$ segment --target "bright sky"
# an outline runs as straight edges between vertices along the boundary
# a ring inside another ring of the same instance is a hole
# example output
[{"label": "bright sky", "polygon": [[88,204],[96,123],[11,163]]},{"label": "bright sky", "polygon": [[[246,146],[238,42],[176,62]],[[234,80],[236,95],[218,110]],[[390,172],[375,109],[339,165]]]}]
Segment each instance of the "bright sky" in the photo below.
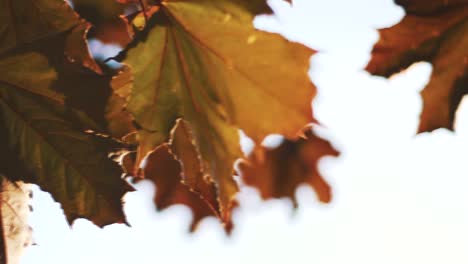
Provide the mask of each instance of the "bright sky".
[{"label": "bright sky", "polygon": [[398,22],[404,14],[402,9],[394,5],[392,0],[295,0],[293,8],[279,0],[271,2],[276,12],[276,17],[263,17],[256,20],[256,26],[281,33],[291,39],[323,51],[312,58],[310,75],[320,91],[314,103],[315,114],[326,128],[318,132],[330,139],[343,154],[340,158],[324,158],[320,164],[321,171],[333,185],[335,198],[331,205],[322,205],[317,202],[314,193],[307,187],[301,187],[297,192],[300,208],[294,213],[288,200],[261,202],[255,189],[244,188],[239,196],[241,207],[234,214],[235,229],[231,238],[226,237],[215,219],[204,220],[194,235],[187,234],[191,212],[183,206],[174,206],[161,213],[156,213],[152,205],[153,185],[144,182],[138,185],[139,191],[126,196],[126,212],[132,228],[121,225],[112,225],[101,230],[85,220],[77,220],[72,229],[68,227],[59,205],[48,194],[40,192],[35,188],[31,220],[37,245],[28,249],[21,263],[32,264],[42,263],[53,264],[112,263],[117,264],[140,263],[144,264],[157,263],[307,263],[330,264],[356,263],[363,264],[413,264],[468,263],[468,162],[468,102],[463,104],[458,113],[455,134],[442,129],[431,134],[414,136],[421,107],[419,92],[428,80],[431,70],[430,64],[419,63],[389,80],[371,76],[362,70],[368,61],[371,48],[378,36],[374,28],[389,26]]}]

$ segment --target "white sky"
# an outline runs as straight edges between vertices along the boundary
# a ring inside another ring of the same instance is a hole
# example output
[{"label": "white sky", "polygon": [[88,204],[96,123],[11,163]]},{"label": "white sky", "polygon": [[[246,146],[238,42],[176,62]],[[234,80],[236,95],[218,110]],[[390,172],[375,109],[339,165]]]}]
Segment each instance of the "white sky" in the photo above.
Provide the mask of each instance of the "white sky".
[{"label": "white sky", "polygon": [[371,76],[362,70],[369,58],[369,52],[378,35],[373,28],[389,26],[398,22],[404,14],[402,9],[394,5],[392,0],[327,0],[296,0],[293,8],[281,1],[272,1],[278,16],[257,18],[256,24],[260,27],[283,33],[289,38],[323,51],[312,58],[311,75],[319,90],[319,96],[314,102],[315,114],[325,127],[319,132],[333,141],[343,154],[340,159],[324,158],[320,164],[321,170],[334,187],[335,198],[331,205],[319,205],[314,194],[308,187],[301,187],[297,192],[300,208],[294,213],[289,202],[285,200],[261,202],[255,190],[247,188],[240,193],[241,208],[234,213],[236,227],[231,238],[226,237],[215,219],[204,220],[196,233],[192,235],[187,234],[191,212],[183,206],[174,206],[160,214],[155,212],[152,203],[153,187],[148,182],[138,185],[139,191],[126,196],[126,212],[132,228],[121,225],[112,225],[101,230],[85,220],[78,220],[71,230],[67,225],[59,205],[53,202],[49,195],[35,190],[31,220],[37,245],[27,250],[22,263],[72,264],[91,263],[224,263],[308,263],[331,264],[353,263],[366,264],[413,264],[468,263],[468,176],[468,103],[463,104],[458,114],[455,133],[439,130],[433,133],[414,136],[421,107],[419,92],[428,80],[432,68],[426,63],[418,63],[405,72],[388,80]]}]

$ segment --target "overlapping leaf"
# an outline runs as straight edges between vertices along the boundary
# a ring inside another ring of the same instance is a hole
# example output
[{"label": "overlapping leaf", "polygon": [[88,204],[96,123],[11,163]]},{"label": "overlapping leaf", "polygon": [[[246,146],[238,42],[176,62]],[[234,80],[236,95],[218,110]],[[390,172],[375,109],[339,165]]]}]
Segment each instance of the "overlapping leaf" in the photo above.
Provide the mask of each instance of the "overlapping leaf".
[{"label": "overlapping leaf", "polygon": [[[145,178],[151,180],[156,186],[156,193],[154,201],[158,209],[162,210],[172,205],[179,204],[183,204],[188,206],[192,210],[193,218],[190,230],[194,231],[199,221],[208,216],[218,216],[219,212],[219,207],[217,203],[215,189],[214,185],[205,184],[212,196],[206,197],[199,193],[191,189],[188,185],[183,183],[181,175],[183,173],[181,165],[170,152],[168,144],[163,144],[148,156],[148,164],[144,169]],[[198,173],[196,171],[192,173]]]},{"label": "overlapping leaf", "polygon": [[385,76],[389,76],[407,67],[414,62],[423,61],[431,62],[433,66],[433,71],[430,81],[422,92],[423,106],[419,128],[419,132],[429,131],[439,128],[445,128],[452,129],[456,110],[464,94],[468,93],[468,2],[464,0],[397,0],[396,3],[402,5],[405,9],[407,14],[400,23],[390,28],[380,30],[381,38],[374,48],[371,60],[367,68],[370,73]]},{"label": "overlapping leaf", "polygon": [[[21,162],[6,164],[9,166],[26,168],[30,171],[28,175],[16,176],[27,182],[35,183],[45,190],[50,192],[54,198],[61,203],[67,218],[70,222],[79,217],[84,217],[89,219],[100,226],[117,222],[125,222],[121,206],[121,197],[131,189],[120,177],[121,173],[120,168],[107,157],[108,153],[115,150],[120,146],[109,139],[102,138],[82,132],[71,122],[66,117],[66,110],[63,105],[29,94],[12,85],[1,83],[0,88],[1,129],[6,131],[6,138],[2,138],[7,155],[15,155]],[[32,178],[24,178],[30,174]]]},{"label": "overlapping leaf", "polygon": [[61,0],[38,0],[34,1],[26,0],[0,0],[0,55],[8,50],[27,43],[31,43],[37,40],[63,32],[77,26],[80,22],[79,18],[66,2]]},{"label": "overlapping leaf", "polygon": [[120,4],[118,0],[73,0],[74,10],[82,17],[94,25],[88,37],[98,39],[104,43],[115,43],[125,47],[130,41],[130,37],[127,30],[127,26],[124,20],[120,19],[120,16],[124,14],[125,10],[133,6]]},{"label": "overlapping leaf", "polygon": [[311,131],[306,131],[305,137],[295,141],[289,140],[284,140],[281,145],[275,148],[269,148],[262,146],[257,146],[247,160],[243,160],[239,165],[240,172],[243,180],[246,184],[257,188],[264,199],[286,197],[292,199],[296,208],[297,204],[295,197],[295,192],[298,186],[302,184],[307,184],[313,187],[318,196],[319,200],[325,203],[331,201],[331,189],[329,185],[323,178],[318,169],[318,161],[325,156],[338,156],[338,153],[329,142],[317,136]]},{"label": "overlapping leaf", "polygon": [[105,120],[106,104],[113,92],[107,84],[109,79],[93,72],[95,63],[89,55],[84,37],[88,26],[62,1],[53,1],[1,1],[7,9],[0,9],[2,19],[10,18],[3,26],[3,36],[7,36],[24,33],[24,36],[15,38],[5,46],[8,52],[0,56],[0,137],[2,149],[0,169],[11,179],[35,183],[50,193],[62,206],[69,222],[79,217],[85,217],[100,226],[108,224],[125,222],[122,207],[122,196],[132,188],[121,178],[121,168],[107,156],[111,152],[119,149],[123,146],[114,140],[83,131],[88,128],[97,131],[107,131],[109,126]]},{"label": "overlapping leaf", "polygon": [[270,11],[265,1],[204,0],[162,1],[159,12],[153,15],[146,29],[119,58],[130,67],[120,77],[124,79],[115,82],[121,84],[114,88],[122,94],[129,94],[127,109],[134,115],[136,121],[142,128],[138,161],[142,159],[148,151],[168,139],[176,120],[180,117],[187,122],[187,128],[193,136],[193,140],[205,173],[215,181],[219,198],[221,215],[228,216],[238,188],[232,177],[234,161],[241,156],[239,145],[238,127],[258,143],[269,133],[278,133],[293,139],[302,127],[313,120],[310,104],[316,90],[309,80],[307,74],[309,59],[313,51],[301,45],[289,42],[280,36],[255,30],[251,22],[256,14]]}]

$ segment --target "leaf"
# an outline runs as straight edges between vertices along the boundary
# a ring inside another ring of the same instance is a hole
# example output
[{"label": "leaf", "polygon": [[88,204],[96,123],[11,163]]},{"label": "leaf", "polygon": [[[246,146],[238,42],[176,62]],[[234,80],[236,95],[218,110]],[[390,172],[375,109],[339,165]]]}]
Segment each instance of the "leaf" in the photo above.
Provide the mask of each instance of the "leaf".
[{"label": "leaf", "polygon": [[186,184],[182,183],[181,175],[182,171],[181,164],[171,155],[168,144],[163,144],[156,148],[153,152],[148,155],[147,164],[144,168],[144,173],[145,177],[153,182],[156,187],[156,193],[154,199],[157,209],[162,210],[176,204],[183,204],[189,207],[193,214],[193,219],[189,230],[194,231],[199,222],[204,218],[210,216],[217,216],[219,210],[215,194],[214,186],[206,184],[206,188],[211,188],[212,197],[208,198],[202,198],[200,194],[190,189]]},{"label": "leaf", "polygon": [[[121,137],[133,131],[132,119],[129,114],[123,111],[124,105],[124,100],[114,93],[109,84],[110,77],[97,74],[90,65],[96,64],[87,51],[82,53],[80,48],[87,48],[82,32],[88,30],[80,24],[73,30],[64,34],[53,36],[15,50],[6,55],[0,57],[0,68],[2,72],[0,80],[21,89],[64,105],[69,110],[81,117],[78,123],[82,123],[85,128],[105,133],[109,133],[116,137]],[[68,58],[75,58],[73,63]],[[84,67],[87,61],[89,67]]]},{"label": "leaf", "polygon": [[[180,119],[177,123],[171,134],[172,142],[162,144],[149,154],[144,163],[143,172],[144,178],[151,180],[157,188],[156,194],[154,200],[156,206],[160,211],[172,205],[183,204],[189,207],[193,213],[193,220],[190,229],[193,232],[201,220],[206,217],[211,216],[217,217],[223,224],[228,234],[233,228],[231,215],[221,216],[215,185],[209,174],[205,173],[197,152],[192,142],[192,136],[185,122]],[[136,175],[134,170],[136,158],[136,152],[130,152],[122,157],[122,166],[127,173],[131,175]]]},{"label": "leaf", "polygon": [[120,15],[133,6],[129,5],[123,5],[115,0],[74,0],[73,3],[75,11],[82,17],[94,25],[90,32],[89,37],[98,39],[104,43],[115,43],[119,44],[123,47],[129,43],[131,39],[125,23],[120,17]]},{"label": "leaf", "polygon": [[[231,207],[223,211],[220,211],[217,195],[223,195],[218,193],[213,179],[207,170],[207,166],[202,161],[196,148],[193,144],[193,135],[187,122],[186,122],[179,118],[171,134],[170,148],[172,153],[179,162],[183,171],[180,174],[182,182],[193,192],[199,195],[202,200],[211,208],[214,213],[223,223],[228,234],[232,228],[231,210],[238,204],[234,203],[229,204]],[[222,183],[219,185],[228,185],[231,183]],[[221,186],[219,191],[222,191]],[[222,202],[223,197],[220,197]]]},{"label": "leaf", "polygon": [[0,41],[0,54],[22,46],[34,43],[57,35],[68,31],[66,42],[64,52],[67,58],[72,61],[76,61],[94,71],[98,73],[102,73],[100,68],[91,57],[85,39],[85,37],[90,27],[88,23],[80,18],[70,7],[65,1],[59,0],[46,0],[30,1],[20,0],[16,1],[4,0],[0,0],[0,8],[1,12],[0,21]]},{"label": "leaf", "polygon": [[[51,8],[57,6],[63,7],[64,1],[54,5],[55,1],[37,1],[31,3],[38,12],[28,18],[42,21],[35,21],[38,25],[52,17],[64,17],[75,21],[71,28],[67,27],[59,30],[52,21],[42,25],[40,39],[35,34],[34,43],[24,43],[0,56],[0,145],[4,148],[2,152],[12,156],[0,158],[0,173],[5,173],[10,178],[38,184],[41,188],[51,193],[55,200],[60,202],[70,225],[76,218],[85,217],[100,226],[115,223],[122,223],[126,220],[122,210],[122,195],[133,189],[121,178],[122,172],[119,166],[107,156],[112,152],[117,151],[124,147],[121,143],[94,133],[82,132],[90,129],[101,133],[109,130],[111,126],[106,119],[107,112],[106,104],[114,94],[108,84],[110,78],[92,71],[94,60],[90,57],[84,37],[88,28],[87,24],[79,19],[75,13],[49,14],[61,11]],[[9,9],[0,9],[2,19],[9,16],[9,11],[16,15],[23,14],[27,5],[14,5]],[[57,20],[60,27],[68,21]]]},{"label": "leaf", "polygon": [[305,134],[306,138],[302,138],[296,141],[284,140],[281,145],[273,149],[258,145],[246,160],[242,160],[239,164],[240,173],[245,184],[256,187],[260,192],[263,199],[288,197],[293,201],[295,207],[297,207],[297,202],[295,198],[295,192],[298,186],[302,184],[307,184],[314,188],[320,201],[326,203],[331,200],[331,189],[329,185],[323,178],[318,169],[318,163],[321,158],[325,156],[338,156],[339,152],[335,150],[329,142],[317,136],[309,129]]},{"label": "leaf", "polygon": [[108,153],[116,150],[121,146],[111,140],[82,132],[66,119],[63,106],[20,90],[13,86],[1,83],[0,88],[0,129],[5,136],[2,140],[8,153],[18,158],[19,162],[6,165],[14,167],[22,167],[30,172],[26,175],[17,176],[26,182],[38,184],[41,188],[51,193],[55,200],[60,202],[70,224],[76,219],[82,217],[92,220],[96,225],[101,226],[113,223],[122,223],[126,221],[122,210],[121,199],[124,194],[132,189],[126,182],[121,179],[121,171],[118,165],[107,157]]},{"label": "leaf", "polygon": [[[127,80],[125,87],[115,87],[116,91],[122,89],[130,93],[127,107],[144,133],[159,138],[147,146],[140,141],[140,148],[152,149],[167,140],[176,120],[180,118],[186,121],[205,170],[215,181],[220,199],[220,210],[222,215],[228,215],[238,188],[232,177],[234,160],[242,156],[239,145],[238,128],[244,130],[247,135],[259,143],[267,134],[278,133],[290,138],[297,138],[297,132],[306,124],[312,121],[311,101],[316,92],[307,75],[310,56],[315,52],[299,44],[292,43],[277,35],[256,30],[251,23],[255,15],[271,11],[264,0],[246,1],[223,0],[219,1],[203,0],[162,1],[159,11],[152,16],[145,31],[137,37],[127,50],[118,57],[132,74],[124,72],[121,76]],[[137,159],[137,165],[143,159],[144,151]]]},{"label": "leaf", "polygon": [[390,28],[380,30],[381,38],[374,48],[371,60],[366,69],[370,73],[387,77],[401,70],[418,61],[427,61],[433,64],[433,72],[428,84],[422,92],[423,106],[419,128],[419,132],[431,131],[438,128],[444,128],[453,129],[453,123],[455,116],[455,112],[464,94],[468,93],[468,70],[467,66],[468,54],[468,3],[463,0],[448,1],[440,0],[423,1],[419,0],[401,0],[396,2],[404,7],[407,14],[400,23]]},{"label": "leaf", "polygon": [[30,200],[29,194],[31,193],[28,185],[21,182],[11,182],[2,175],[0,175],[1,186],[0,187],[0,263],[20,263],[20,258],[25,248],[32,244],[32,230],[28,223],[28,218],[30,210],[29,200]]},{"label": "leaf", "polygon": [[82,23],[76,14],[64,0],[37,0],[33,1],[27,0],[0,0],[0,55],[13,48],[47,37],[69,30]]}]

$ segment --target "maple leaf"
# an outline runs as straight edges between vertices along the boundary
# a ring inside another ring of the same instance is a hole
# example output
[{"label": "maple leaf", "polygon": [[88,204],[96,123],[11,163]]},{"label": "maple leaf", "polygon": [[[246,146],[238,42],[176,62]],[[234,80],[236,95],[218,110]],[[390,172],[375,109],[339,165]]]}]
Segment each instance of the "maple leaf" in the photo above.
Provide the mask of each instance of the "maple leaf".
[{"label": "maple leaf", "polygon": [[3,27],[0,27],[0,55],[13,49],[28,44],[68,31],[72,31],[72,33],[66,41],[66,49],[65,54],[71,61],[76,61],[93,70],[101,74],[101,69],[90,56],[88,48],[84,40],[86,34],[90,27],[88,23],[80,18],[70,7],[67,3],[61,0],[42,0],[34,1],[20,0],[16,1],[0,0],[0,11],[1,9],[0,23]]},{"label": "maple leaf", "polygon": [[167,144],[163,144],[156,148],[153,152],[148,155],[147,165],[144,169],[144,173],[145,177],[153,182],[157,188],[154,201],[158,209],[161,210],[176,204],[183,204],[187,206],[192,210],[193,218],[190,230],[194,231],[200,220],[208,216],[218,216],[219,212],[219,207],[216,199],[215,186],[206,182],[206,187],[211,195],[210,197],[202,196],[198,192],[194,191],[186,184],[182,182],[182,170],[181,165],[177,159],[172,155]]},{"label": "maple leaf", "polygon": [[1,12],[0,21],[0,54],[24,44],[31,43],[37,40],[69,30],[81,23],[79,18],[66,2],[61,0],[38,0],[34,1],[24,0],[0,0],[0,8]]},{"label": "maple leaf", "polygon": [[[0,172],[12,179],[38,184],[41,188],[51,193],[55,200],[61,203],[67,218],[70,223],[79,217],[87,218],[99,226],[126,221],[122,209],[122,195],[133,189],[121,178],[122,172],[119,166],[107,156],[125,146],[107,137],[83,132],[88,129],[101,132],[109,130],[110,125],[106,121],[106,103],[112,95],[112,90],[108,84],[110,78],[97,74],[94,60],[90,57],[84,37],[89,25],[83,21],[70,9],[63,6],[64,1],[33,1],[28,12],[26,2],[19,5],[12,1],[2,2],[9,9],[1,9],[1,18],[10,17],[15,18],[31,15],[27,19],[35,20],[39,28],[32,28],[42,34],[30,33],[31,37],[16,40],[9,51],[0,56],[0,142],[4,148],[0,158]],[[7,23],[6,29],[13,28],[19,34],[23,25],[34,24],[34,21],[12,21]],[[5,35],[11,34],[7,29]],[[64,11],[59,14],[52,13]]]},{"label": "maple leaf", "polygon": [[366,69],[370,73],[387,77],[401,70],[418,61],[427,61],[432,63],[433,71],[429,82],[422,92],[423,104],[423,109],[420,120],[419,132],[431,131],[440,128],[453,129],[453,123],[455,116],[455,112],[462,98],[468,91],[468,2],[464,0],[454,0],[450,1],[440,0],[397,0],[396,3],[400,5],[406,10],[407,14],[400,23],[392,27],[380,30],[380,39],[372,52],[372,58]]},{"label": "maple leaf", "polygon": [[28,185],[21,182],[10,182],[7,178],[0,174],[0,263],[20,263],[19,260],[23,252],[25,247],[29,246],[32,242],[32,229],[28,224],[28,216],[31,209],[29,203],[31,191]]},{"label": "maple leaf", "polygon": [[[70,224],[78,217],[84,217],[91,220],[97,225],[101,226],[117,222],[126,222],[121,207],[121,197],[132,188],[120,178],[121,172],[118,166],[107,157],[107,153],[117,149],[119,144],[114,143],[109,139],[101,138],[91,134],[87,134],[76,129],[73,124],[65,118],[65,110],[62,106],[43,99],[35,97],[12,86],[1,84],[0,89],[1,129],[5,135],[2,139],[2,145],[6,149],[2,155],[16,155],[20,162],[5,165],[11,167],[20,166],[28,169],[30,173],[22,176],[16,176],[27,182],[38,184],[42,188],[51,193],[55,200],[60,202]],[[29,174],[34,177],[26,178]]]},{"label": "maple leaf", "polygon": [[294,141],[285,139],[277,148],[270,148],[262,146],[257,146],[246,160],[242,160],[239,164],[240,173],[245,184],[256,187],[260,192],[263,199],[288,197],[292,200],[295,207],[297,207],[297,203],[295,197],[295,192],[298,186],[302,184],[307,184],[313,187],[317,194],[320,201],[326,203],[331,200],[331,189],[329,185],[323,178],[318,169],[318,161],[324,156],[338,156],[339,152],[335,150],[329,142],[317,136],[311,130],[305,131],[305,137]]},{"label": "maple leaf", "polygon": [[[216,187],[209,174],[205,173],[197,152],[192,142],[192,136],[185,121],[180,118],[172,132],[172,139],[170,143],[165,143],[159,146],[147,156],[143,170],[143,174],[144,178],[152,181],[155,185],[157,189],[154,199],[155,204],[158,209],[162,210],[172,205],[179,204],[183,204],[187,206],[192,210],[193,218],[190,230],[194,231],[201,220],[208,216],[214,216],[221,220],[227,233],[231,233],[232,227],[231,215],[221,215],[217,198]],[[131,175],[136,175],[134,170],[136,157],[135,152],[130,152],[122,158],[122,165],[125,171]],[[138,177],[134,179],[138,182]]]},{"label": "maple leaf", "polygon": [[306,124],[312,121],[311,101],[317,91],[307,76],[309,57],[315,52],[299,44],[290,42],[278,35],[256,30],[252,24],[255,14],[271,12],[264,0],[246,1],[223,0],[219,1],[203,0],[161,1],[159,10],[150,19],[145,29],[117,59],[128,65],[127,72],[117,77],[121,86],[114,88],[119,93],[129,95],[127,110],[131,112],[141,129],[140,148],[137,159],[138,165],[147,153],[168,139],[177,119],[181,118],[186,121],[205,172],[215,181],[220,203],[221,216],[228,216],[234,204],[234,197],[239,189],[233,178],[233,162],[242,155],[239,145],[238,128],[242,129],[248,136],[260,143],[267,134],[276,133],[292,138],[297,137],[297,132]]}]

